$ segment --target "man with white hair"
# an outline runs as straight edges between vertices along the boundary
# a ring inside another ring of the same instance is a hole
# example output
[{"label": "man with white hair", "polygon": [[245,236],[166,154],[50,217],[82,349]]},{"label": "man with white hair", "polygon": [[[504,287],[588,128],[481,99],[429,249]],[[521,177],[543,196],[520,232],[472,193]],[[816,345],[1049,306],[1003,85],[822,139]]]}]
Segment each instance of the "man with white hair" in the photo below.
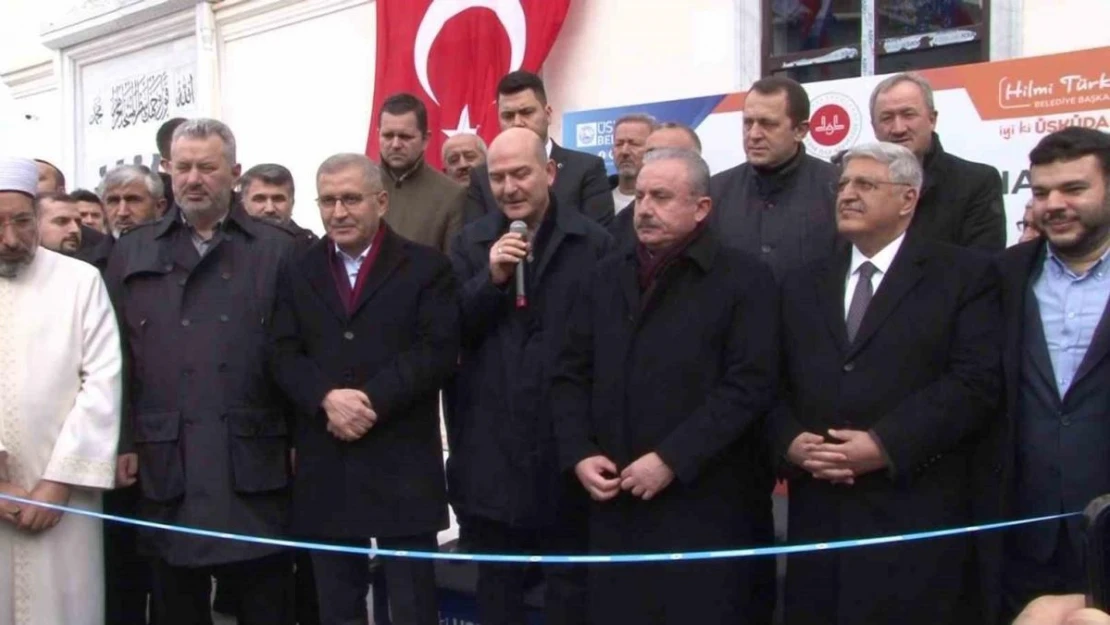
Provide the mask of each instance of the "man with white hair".
[{"label": "man with white hair", "polygon": [[[886,536],[968,525],[971,521],[973,467],[982,460],[973,453],[980,434],[994,417],[1001,394],[1001,337],[999,284],[990,260],[970,250],[906,234],[917,205],[922,182],[920,162],[907,148],[887,142],[854,147],[845,154],[838,184],[836,227],[846,241],[832,257],[803,265],[787,273],[782,284],[780,327],[785,391],[769,417],[772,451],[782,475],[789,479],[790,499],[788,528],[791,543],[821,543],[863,536]],[[879,623],[920,624],[979,622],[971,578],[971,537],[959,536],[924,541],[788,556],[784,615],[787,625]]]},{"label": "man with white hair", "polygon": [[[120,413],[121,361],[118,330],[109,296],[95,268],[40,246],[33,200],[37,177],[34,161],[0,157],[0,494],[91,511],[100,510],[100,490],[113,486]],[[99,625],[104,622],[101,523],[97,520],[21,502],[0,499],[0,622],[22,625]]]},{"label": "man with white hair", "polygon": [[450,178],[464,185],[469,185],[471,170],[486,163],[487,153],[487,145],[478,134],[460,133],[449,138],[442,144],[442,160],[444,173]]}]

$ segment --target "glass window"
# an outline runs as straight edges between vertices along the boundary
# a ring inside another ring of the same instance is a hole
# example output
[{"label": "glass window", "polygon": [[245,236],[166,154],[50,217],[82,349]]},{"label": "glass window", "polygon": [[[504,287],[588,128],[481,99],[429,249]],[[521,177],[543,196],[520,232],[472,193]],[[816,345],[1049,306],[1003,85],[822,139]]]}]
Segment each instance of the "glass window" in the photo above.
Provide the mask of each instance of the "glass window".
[{"label": "glass window", "polygon": [[877,32],[879,38],[898,37],[973,26],[982,22],[983,0],[877,0],[878,25]]},{"label": "glass window", "polygon": [[774,75],[786,76],[801,83],[860,77],[860,64],[858,60],[853,61],[828,63],[776,70],[770,73]]},{"label": "glass window", "polygon": [[861,0],[764,0],[773,2],[772,7],[771,49],[773,56],[829,48],[858,45],[861,37]]},{"label": "glass window", "polygon": [[886,74],[973,63],[984,61],[983,44],[977,41],[926,49],[919,49],[903,53],[882,55],[877,58],[876,65],[876,74]]}]

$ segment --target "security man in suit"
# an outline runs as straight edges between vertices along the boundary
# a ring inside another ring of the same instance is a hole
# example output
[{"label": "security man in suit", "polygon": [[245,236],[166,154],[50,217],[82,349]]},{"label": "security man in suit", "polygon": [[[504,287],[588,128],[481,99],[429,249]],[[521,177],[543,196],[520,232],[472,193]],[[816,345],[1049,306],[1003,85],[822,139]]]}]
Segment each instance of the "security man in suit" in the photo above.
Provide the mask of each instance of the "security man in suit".
[{"label": "security man in suit", "polygon": [[[502,130],[512,127],[528,127],[543,139],[547,156],[556,164],[556,177],[552,188],[560,207],[576,209],[604,226],[614,218],[614,203],[604,164],[600,157],[566,149],[556,144],[549,135],[552,112],[542,80],[535,74],[522,70],[509,73],[498,83],[497,98],[499,120]],[[464,219],[467,224],[499,209],[488,180],[488,168],[483,165],[472,170]]]}]

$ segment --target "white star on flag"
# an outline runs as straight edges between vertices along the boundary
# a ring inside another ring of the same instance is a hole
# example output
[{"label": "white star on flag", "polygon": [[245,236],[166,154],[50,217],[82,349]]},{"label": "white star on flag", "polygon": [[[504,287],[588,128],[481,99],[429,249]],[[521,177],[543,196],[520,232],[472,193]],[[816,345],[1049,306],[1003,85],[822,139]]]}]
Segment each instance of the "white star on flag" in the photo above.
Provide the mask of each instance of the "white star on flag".
[{"label": "white star on flag", "polygon": [[442,129],[442,132],[449,138],[453,137],[460,134],[477,134],[477,127],[470,127],[470,123],[468,105],[465,105],[461,112],[459,120],[456,129]]}]

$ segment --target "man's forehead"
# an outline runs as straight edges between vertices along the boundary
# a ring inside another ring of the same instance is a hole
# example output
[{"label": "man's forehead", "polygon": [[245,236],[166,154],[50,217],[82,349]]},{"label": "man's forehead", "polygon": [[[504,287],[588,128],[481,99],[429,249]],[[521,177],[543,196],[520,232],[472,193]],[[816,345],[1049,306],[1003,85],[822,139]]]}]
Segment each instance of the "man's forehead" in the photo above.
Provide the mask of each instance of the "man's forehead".
[{"label": "man's forehead", "polygon": [[76,202],[68,202],[51,199],[42,199],[39,206],[46,211],[55,212],[72,212],[77,213],[79,209]]},{"label": "man's forehead", "polygon": [[412,111],[396,115],[387,112],[383,112],[380,124],[382,130],[410,130],[417,130],[417,121],[416,114]]},{"label": "man's forehead", "polygon": [[457,136],[447,140],[447,149],[449,152],[469,150],[473,150],[477,148],[477,137],[473,135],[468,135],[464,136]]},{"label": "man's forehead", "polygon": [[217,135],[212,134],[206,137],[199,137],[185,136],[177,138],[171,145],[171,161],[195,158],[199,159],[208,158],[218,158],[222,161],[223,151],[225,146],[223,140]]},{"label": "man's forehead", "polygon": [[889,89],[879,94],[876,99],[876,108],[892,108],[923,107],[925,103],[924,93],[919,86],[909,81],[904,81],[893,86]]},{"label": "man's forehead", "polygon": [[265,194],[270,195],[275,195],[280,194],[288,196],[290,192],[289,184],[273,184],[263,180],[256,179],[250,182],[244,192],[245,195]]},{"label": "man's forehead", "polygon": [[539,101],[534,92],[529,88],[513,94],[501,95],[498,99],[498,106],[501,111],[512,111],[533,106],[539,106]]},{"label": "man's forehead", "polygon": [[32,210],[34,206],[34,200],[29,196],[21,192],[13,191],[0,191],[0,211],[10,214],[19,212]]},{"label": "man's forehead", "polygon": [[151,194],[145,183],[139,180],[133,180],[128,182],[105,188],[103,195],[106,197],[111,196],[116,196],[128,194],[140,194],[150,196]]},{"label": "man's forehead", "polygon": [[1065,178],[1072,180],[1079,180],[1098,179],[1102,177],[1101,166],[1096,156],[1092,154],[1069,160],[1058,160],[1047,163],[1030,166],[1030,176],[1034,184],[1039,180]]}]

